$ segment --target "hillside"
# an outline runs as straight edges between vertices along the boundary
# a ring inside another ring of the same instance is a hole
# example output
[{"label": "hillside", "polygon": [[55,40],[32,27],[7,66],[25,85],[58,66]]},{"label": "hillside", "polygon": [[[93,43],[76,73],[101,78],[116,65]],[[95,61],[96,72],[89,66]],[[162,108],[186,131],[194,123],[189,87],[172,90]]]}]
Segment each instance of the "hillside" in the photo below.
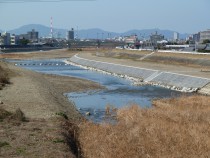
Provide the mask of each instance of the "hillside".
[{"label": "hillside", "polygon": [[[163,30],[156,28],[152,29],[134,30],[128,30],[130,31],[120,33],[107,31],[97,28],[93,28],[91,29],[75,30],[75,37],[77,37],[77,33],[79,38],[99,39],[112,38],[118,36],[126,36],[135,34],[139,36],[141,38],[149,38],[149,36],[157,31],[159,33],[164,35],[165,37],[165,38],[169,39],[173,38],[173,33],[176,31],[170,30]],[[39,36],[42,37],[49,37],[50,33],[50,27],[38,24],[28,24],[30,25],[25,25],[19,28],[8,31],[9,32],[13,34],[23,34],[34,29],[39,32]],[[53,30],[55,38],[56,37],[58,37],[65,38],[66,36],[67,29],[54,28]],[[190,35],[186,33],[187,34],[180,34],[180,38],[185,39],[185,38]]]}]

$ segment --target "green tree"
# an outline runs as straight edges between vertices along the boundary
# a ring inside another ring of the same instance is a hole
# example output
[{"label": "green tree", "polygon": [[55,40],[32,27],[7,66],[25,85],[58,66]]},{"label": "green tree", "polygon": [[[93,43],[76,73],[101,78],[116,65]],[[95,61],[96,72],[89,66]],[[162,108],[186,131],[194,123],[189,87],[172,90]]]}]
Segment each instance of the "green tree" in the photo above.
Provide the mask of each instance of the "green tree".
[{"label": "green tree", "polygon": [[205,44],[210,43],[210,40],[209,39],[205,39],[204,41],[203,39],[203,44]]},{"label": "green tree", "polygon": [[27,45],[30,41],[24,38],[22,39],[20,39],[20,45]]}]

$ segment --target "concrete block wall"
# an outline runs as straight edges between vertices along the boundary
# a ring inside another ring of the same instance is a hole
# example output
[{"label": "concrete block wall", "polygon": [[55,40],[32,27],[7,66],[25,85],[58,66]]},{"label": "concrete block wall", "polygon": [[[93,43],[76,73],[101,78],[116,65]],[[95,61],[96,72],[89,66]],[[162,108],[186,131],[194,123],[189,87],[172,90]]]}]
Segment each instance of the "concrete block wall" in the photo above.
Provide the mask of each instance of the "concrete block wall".
[{"label": "concrete block wall", "polygon": [[190,91],[195,91],[203,87],[209,83],[210,83],[210,79],[197,77],[180,74],[173,73],[169,72],[163,72],[156,70],[140,68],[111,63],[103,62],[92,60],[81,58],[76,55],[71,58],[70,57],[70,61],[79,65],[86,66],[93,68],[102,70],[107,72],[114,73],[121,75],[126,75],[130,77],[138,78],[142,79],[146,82],[167,87],[172,87],[175,89],[174,87],[178,87],[177,90],[183,91],[182,90],[182,88],[187,89]]}]

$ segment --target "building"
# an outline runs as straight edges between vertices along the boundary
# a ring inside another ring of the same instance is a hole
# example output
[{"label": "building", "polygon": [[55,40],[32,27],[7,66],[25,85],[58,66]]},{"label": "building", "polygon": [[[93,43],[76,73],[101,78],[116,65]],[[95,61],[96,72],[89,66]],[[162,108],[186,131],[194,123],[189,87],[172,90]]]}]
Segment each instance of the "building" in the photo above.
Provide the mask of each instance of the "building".
[{"label": "building", "polygon": [[32,30],[32,31],[27,32],[28,39],[27,37],[27,39],[31,42],[38,42],[39,37],[39,33],[37,32],[33,29]]},{"label": "building", "polygon": [[137,35],[130,35],[132,36],[128,36],[124,37],[124,40],[126,44],[135,44],[136,43],[138,39]]},{"label": "building", "polygon": [[10,39],[10,33],[9,33],[6,32],[2,33],[0,37],[1,37],[0,40],[0,45],[10,45],[11,40]]},{"label": "building", "polygon": [[200,42],[203,42],[205,40],[210,40],[210,29],[209,29],[205,31],[201,31],[200,34]]},{"label": "building", "polygon": [[73,28],[67,32],[67,40],[74,40],[74,29]]},{"label": "building", "polygon": [[0,45],[4,45],[4,39],[1,35],[0,38]]},{"label": "building", "polygon": [[19,44],[19,36],[18,36],[14,34],[12,34],[11,37],[11,45],[15,45]]},{"label": "building", "polygon": [[153,46],[156,46],[158,42],[159,41],[160,41],[164,40],[164,36],[160,34],[159,35],[156,31],[156,33],[150,36],[150,40]]},{"label": "building", "polygon": [[19,37],[19,39],[28,39],[28,35],[26,34],[20,34]]},{"label": "building", "polygon": [[193,40],[195,43],[200,41],[200,32],[199,32],[195,34],[193,34]]},{"label": "building", "polygon": [[173,39],[174,41],[178,41],[179,39],[179,33],[178,32],[174,32],[174,36]]}]

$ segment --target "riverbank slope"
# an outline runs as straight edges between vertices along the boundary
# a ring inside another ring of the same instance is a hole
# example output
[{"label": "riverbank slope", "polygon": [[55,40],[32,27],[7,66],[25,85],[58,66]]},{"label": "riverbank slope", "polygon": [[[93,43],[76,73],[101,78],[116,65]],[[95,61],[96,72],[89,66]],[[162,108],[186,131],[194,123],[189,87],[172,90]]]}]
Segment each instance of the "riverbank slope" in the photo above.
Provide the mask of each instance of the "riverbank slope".
[{"label": "riverbank slope", "polygon": [[74,78],[42,74],[19,68],[7,63],[0,62],[0,65],[8,74],[11,84],[6,85],[0,92],[0,99],[2,103],[0,106],[0,115],[5,117],[5,110],[11,113],[17,113],[17,109],[22,111],[27,121],[16,122],[10,117],[6,119],[2,118],[0,122],[0,157],[71,157],[75,157],[74,152],[70,152],[71,146],[68,145],[62,133],[63,133],[61,126],[64,121],[62,116],[66,116],[71,120],[77,121],[81,117],[74,107],[74,105],[62,94],[66,92],[81,91],[89,89],[95,89],[100,88],[99,85],[89,81]]}]

